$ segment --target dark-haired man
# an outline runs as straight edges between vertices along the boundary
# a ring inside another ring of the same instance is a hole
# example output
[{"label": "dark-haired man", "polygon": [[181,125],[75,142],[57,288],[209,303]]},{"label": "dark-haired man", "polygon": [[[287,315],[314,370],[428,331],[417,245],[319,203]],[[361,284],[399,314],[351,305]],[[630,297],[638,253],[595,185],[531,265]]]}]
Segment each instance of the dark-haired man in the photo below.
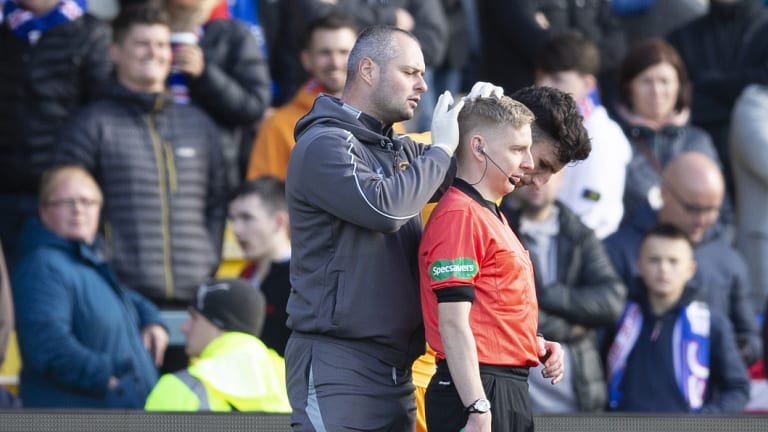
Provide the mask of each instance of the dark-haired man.
[{"label": "dark-haired man", "polygon": [[248,179],[271,174],[285,181],[290,153],[295,144],[294,129],[297,121],[310,110],[317,95],[323,93],[339,96],[344,87],[347,71],[347,59],[357,37],[357,27],[352,18],[341,15],[331,14],[317,19],[309,23],[304,39],[300,58],[304,68],[310,75],[309,80],[300,88],[289,102],[279,108],[264,121],[253,144],[247,174]]},{"label": "dark-haired man", "polygon": [[582,123],[582,117],[573,98],[562,91],[551,87],[539,86],[530,86],[520,89],[510,96],[515,100],[520,102],[533,112],[536,121],[531,125],[533,144],[531,148],[531,153],[533,157],[534,168],[523,176],[521,180],[521,186],[528,185],[539,187],[548,181],[551,175],[559,171],[568,163],[586,159],[591,151],[591,146],[587,132]]},{"label": "dark-haired man", "polygon": [[240,277],[249,281],[252,286],[264,294],[267,304],[265,322],[260,337],[263,342],[283,356],[290,331],[286,325],[287,316],[286,306],[290,291],[290,263],[291,247],[289,233],[289,221],[285,195],[285,184],[276,177],[267,176],[244,182],[235,190],[234,195],[229,204],[229,220],[235,237],[249,263],[241,272]]}]

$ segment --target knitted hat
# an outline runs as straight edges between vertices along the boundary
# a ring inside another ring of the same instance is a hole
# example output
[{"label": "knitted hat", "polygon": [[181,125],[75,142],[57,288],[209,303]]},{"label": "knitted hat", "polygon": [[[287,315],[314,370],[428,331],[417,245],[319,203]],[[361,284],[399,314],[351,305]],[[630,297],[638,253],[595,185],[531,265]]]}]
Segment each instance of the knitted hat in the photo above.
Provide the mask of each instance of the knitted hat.
[{"label": "knitted hat", "polygon": [[265,316],[266,302],[261,292],[242,279],[213,279],[200,286],[192,306],[215,325],[225,331],[234,331],[246,333],[259,337],[261,332]]}]

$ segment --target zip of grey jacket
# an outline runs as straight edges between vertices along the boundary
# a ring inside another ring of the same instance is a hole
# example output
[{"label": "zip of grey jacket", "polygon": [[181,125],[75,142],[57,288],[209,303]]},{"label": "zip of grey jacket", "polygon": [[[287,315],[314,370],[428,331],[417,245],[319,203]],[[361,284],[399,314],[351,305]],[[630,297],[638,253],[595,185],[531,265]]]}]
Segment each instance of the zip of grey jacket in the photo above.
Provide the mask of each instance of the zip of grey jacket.
[{"label": "zip of grey jacket", "polygon": [[450,159],[444,151],[416,143],[407,137],[393,137],[390,127],[330,96],[320,95],[310,112],[298,122],[295,131],[297,142],[289,161],[286,188],[292,239],[291,278],[292,291],[288,303],[288,326],[296,332],[328,337],[339,343],[372,353],[386,363],[398,367],[406,367],[424,351],[425,343],[419,297],[417,252],[422,230],[420,211],[443,184],[450,167]]}]

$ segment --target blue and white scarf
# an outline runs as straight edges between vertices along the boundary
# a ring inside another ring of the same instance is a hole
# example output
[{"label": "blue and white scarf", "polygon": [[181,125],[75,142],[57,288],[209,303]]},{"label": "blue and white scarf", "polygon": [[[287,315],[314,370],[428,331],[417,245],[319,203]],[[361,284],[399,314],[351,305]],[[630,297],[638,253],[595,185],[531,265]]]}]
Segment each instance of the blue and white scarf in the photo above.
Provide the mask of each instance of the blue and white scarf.
[{"label": "blue and white scarf", "polygon": [[[681,309],[673,330],[673,365],[678,387],[689,405],[691,412],[698,412],[703,405],[709,373],[710,343],[710,312],[708,306],[702,302],[696,301]],[[643,321],[643,312],[637,303],[629,303],[621,319],[616,337],[609,350],[607,360],[609,395],[609,406],[613,409],[617,408],[621,397],[620,386],[628,357],[639,337]]]},{"label": "blue and white scarf", "polygon": [[596,108],[601,106],[601,103],[598,91],[597,89],[594,89],[582,99],[576,102],[578,108],[583,118],[584,122],[586,122]]},{"label": "blue and white scarf", "polygon": [[86,9],[86,0],[62,0],[50,11],[42,16],[36,17],[32,12],[21,7],[16,0],[6,0],[2,5],[2,13],[0,16],[0,22],[7,24],[18,38],[25,40],[34,45],[47,30],[58,25],[76,20],[84,14]]}]

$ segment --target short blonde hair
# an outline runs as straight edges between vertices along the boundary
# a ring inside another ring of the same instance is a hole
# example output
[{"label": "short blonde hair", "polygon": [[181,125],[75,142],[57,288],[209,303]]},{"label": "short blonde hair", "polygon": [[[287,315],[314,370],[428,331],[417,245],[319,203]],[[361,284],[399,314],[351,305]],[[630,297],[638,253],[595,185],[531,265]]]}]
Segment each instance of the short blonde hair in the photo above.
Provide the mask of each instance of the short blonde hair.
[{"label": "short blonde hair", "polygon": [[461,153],[462,145],[473,131],[480,127],[490,128],[508,125],[518,129],[532,124],[535,120],[534,114],[523,104],[507,96],[503,96],[499,98],[494,97],[478,98],[466,101],[458,116],[460,144],[456,152]]}]

